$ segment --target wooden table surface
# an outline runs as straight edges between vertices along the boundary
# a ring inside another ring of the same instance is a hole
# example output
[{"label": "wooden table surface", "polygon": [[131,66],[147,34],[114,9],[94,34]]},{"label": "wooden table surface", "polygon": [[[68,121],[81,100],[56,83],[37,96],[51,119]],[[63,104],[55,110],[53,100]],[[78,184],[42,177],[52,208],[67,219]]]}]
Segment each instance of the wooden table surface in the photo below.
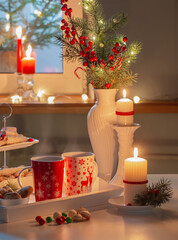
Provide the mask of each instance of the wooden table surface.
[{"label": "wooden table surface", "polygon": [[[0,103],[10,103],[13,109],[13,114],[86,114],[94,104],[95,101],[89,99],[88,102],[83,102],[80,95],[65,95],[61,96],[57,96],[54,104],[48,104],[46,101],[34,103],[28,103],[12,104],[10,99],[6,96],[0,96]],[[154,101],[141,101],[140,103],[136,104],[135,105],[135,113],[178,113],[178,101],[160,101],[156,100]],[[0,105],[0,114],[4,114],[9,112],[8,107],[4,105]]]},{"label": "wooden table surface", "polygon": [[[114,207],[92,212],[90,221],[85,222],[59,225],[54,223],[50,224],[45,224],[44,226],[40,226],[33,220],[29,220],[7,224],[0,224],[0,239],[3,240],[77,240],[127,240],[178,240],[178,175],[149,175],[147,179],[151,182],[156,181],[162,177],[165,177],[171,180],[174,191],[173,199],[168,203],[163,205],[161,209],[153,209],[152,211],[145,213],[146,212],[131,214],[121,214],[118,209]],[[43,213],[41,213],[42,217]]]}]

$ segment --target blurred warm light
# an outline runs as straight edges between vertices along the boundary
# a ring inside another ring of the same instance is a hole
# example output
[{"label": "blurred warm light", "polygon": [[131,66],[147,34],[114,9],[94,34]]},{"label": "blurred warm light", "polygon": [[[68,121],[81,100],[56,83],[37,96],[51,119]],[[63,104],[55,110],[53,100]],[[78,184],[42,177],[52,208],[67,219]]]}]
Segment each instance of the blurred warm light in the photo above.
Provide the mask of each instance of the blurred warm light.
[{"label": "blurred warm light", "polygon": [[93,36],[93,40],[97,39],[95,38],[97,37]]},{"label": "blurred warm light", "polygon": [[16,29],[16,34],[18,39],[20,39],[22,34],[22,27],[20,26],[19,25]]},{"label": "blurred warm light", "polygon": [[88,99],[88,95],[86,94],[82,94],[81,97],[84,102],[86,102]]},{"label": "blurred warm light", "polygon": [[134,96],[133,101],[134,99],[134,103],[139,103],[140,101],[140,97],[138,96]]},{"label": "blurred warm light", "polygon": [[40,89],[37,94],[37,96],[41,98],[41,97],[44,95],[45,91]]},{"label": "blurred warm light", "polygon": [[11,96],[11,99],[12,103],[17,104],[22,102],[22,97],[21,97],[18,95],[13,95],[15,96]]},{"label": "blurred warm light", "polygon": [[8,14],[7,12],[5,16],[8,21],[10,17],[10,16],[9,12]]},{"label": "blurred warm light", "polygon": [[24,42],[26,40],[26,36],[25,34],[22,38],[22,42]]},{"label": "blurred warm light", "polygon": [[8,32],[10,28],[10,24],[8,22],[5,27],[5,30]]},{"label": "blurred warm light", "polygon": [[54,101],[55,97],[54,96],[50,96],[49,98],[48,96],[48,103],[50,104],[54,104]]},{"label": "blurred warm light", "polygon": [[34,14],[38,16],[39,17],[42,13],[42,12],[36,9],[34,10]]}]

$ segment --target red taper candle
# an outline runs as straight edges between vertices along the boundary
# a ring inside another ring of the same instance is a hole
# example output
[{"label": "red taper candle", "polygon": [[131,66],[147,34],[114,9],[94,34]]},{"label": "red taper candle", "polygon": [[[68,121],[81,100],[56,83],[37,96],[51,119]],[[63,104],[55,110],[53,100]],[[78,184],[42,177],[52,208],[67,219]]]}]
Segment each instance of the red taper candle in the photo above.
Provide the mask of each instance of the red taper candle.
[{"label": "red taper candle", "polygon": [[31,45],[28,45],[28,48],[26,52],[26,58],[25,56],[22,60],[22,73],[25,74],[34,74],[35,72],[35,66],[36,62],[35,58],[31,57],[32,48]]},{"label": "red taper candle", "polygon": [[17,40],[17,73],[21,74],[22,72],[22,59],[23,55],[22,48],[22,41],[21,37],[22,33],[22,28],[20,25],[19,28],[18,26],[16,30]]}]

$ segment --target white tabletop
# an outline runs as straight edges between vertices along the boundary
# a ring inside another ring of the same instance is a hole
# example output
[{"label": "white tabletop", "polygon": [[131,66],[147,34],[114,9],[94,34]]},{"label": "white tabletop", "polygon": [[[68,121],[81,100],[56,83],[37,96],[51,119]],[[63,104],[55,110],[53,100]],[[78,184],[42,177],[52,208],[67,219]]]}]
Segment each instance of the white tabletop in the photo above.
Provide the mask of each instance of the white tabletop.
[{"label": "white tabletop", "polygon": [[68,224],[58,225],[54,223],[48,225],[40,226],[34,221],[25,221],[21,222],[0,224],[0,240],[17,240],[21,239],[30,240],[79,240],[106,240],[155,240],[178,240],[178,175],[150,175],[149,178],[150,182],[156,181],[164,176],[166,178],[171,180],[174,191],[173,199],[167,204],[163,205],[161,209],[156,209],[152,212],[148,214],[128,215],[120,215],[117,209],[113,207],[109,207],[108,209],[92,212],[92,216],[90,220],[85,222]]}]

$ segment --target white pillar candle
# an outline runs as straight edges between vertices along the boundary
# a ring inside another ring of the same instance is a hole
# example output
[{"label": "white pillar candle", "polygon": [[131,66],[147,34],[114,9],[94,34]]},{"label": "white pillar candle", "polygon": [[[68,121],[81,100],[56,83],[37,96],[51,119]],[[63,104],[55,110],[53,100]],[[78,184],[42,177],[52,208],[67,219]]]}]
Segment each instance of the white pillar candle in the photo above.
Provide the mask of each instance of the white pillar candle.
[{"label": "white pillar candle", "polygon": [[147,173],[147,160],[146,160],[142,158],[138,157],[138,151],[136,147],[134,150],[134,157],[130,158],[128,158],[125,160],[124,171],[124,203],[126,204],[130,204],[134,205],[134,199],[136,195],[144,191],[146,191]]},{"label": "white pillar candle", "polygon": [[116,103],[116,113],[118,117],[117,120],[119,125],[133,125],[134,121],[134,105],[132,100],[127,98],[126,97],[126,91],[124,88],[123,93],[123,98],[119,99]]}]

